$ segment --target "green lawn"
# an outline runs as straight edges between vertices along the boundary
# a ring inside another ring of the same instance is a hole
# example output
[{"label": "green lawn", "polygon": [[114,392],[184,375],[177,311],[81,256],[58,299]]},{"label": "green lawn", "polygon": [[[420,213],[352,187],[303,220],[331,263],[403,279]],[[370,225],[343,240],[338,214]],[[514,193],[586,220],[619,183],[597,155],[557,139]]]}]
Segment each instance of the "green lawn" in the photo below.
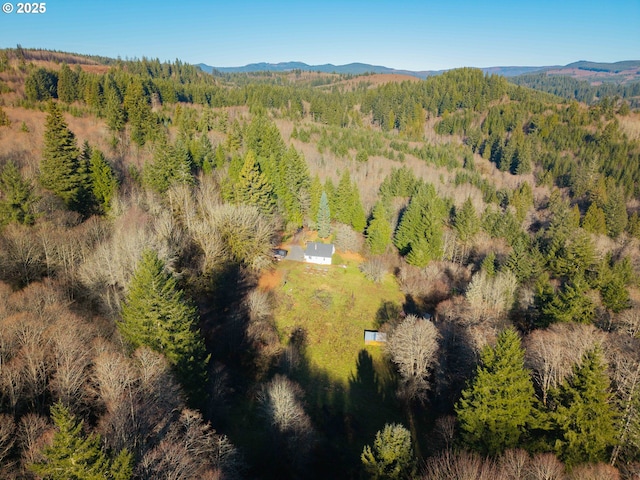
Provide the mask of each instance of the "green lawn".
[{"label": "green lawn", "polygon": [[375,283],[365,278],[355,262],[348,263],[346,268],[336,265],[318,266],[284,260],[277,267],[282,276],[280,283],[273,291],[276,297],[275,322],[283,344],[287,344],[293,331],[304,329],[306,340],[303,365],[290,375],[305,389],[307,407],[315,424],[323,430],[330,441],[342,445],[346,463],[359,462],[359,453],[365,443],[372,443],[375,433],[387,423],[403,421],[402,411],[395,397],[396,378],[384,356],[384,347],[364,345],[364,330],[375,328],[381,309],[391,302],[399,309],[405,299],[392,275],[388,275],[382,283]]},{"label": "green lawn", "polygon": [[[399,307],[405,300],[395,280],[391,275],[387,275],[384,282],[377,284],[365,278],[354,263],[348,264],[346,268],[337,265],[323,266],[284,261],[279,266],[284,278],[275,290],[277,308],[275,312],[276,325],[285,345],[294,329],[305,329],[307,342],[306,352],[310,367],[325,373],[330,381],[347,386],[356,371],[356,364],[361,350],[365,349],[363,338],[364,329],[375,329],[378,312],[385,302],[393,302]],[[365,347],[374,360],[381,360],[382,347]]]}]

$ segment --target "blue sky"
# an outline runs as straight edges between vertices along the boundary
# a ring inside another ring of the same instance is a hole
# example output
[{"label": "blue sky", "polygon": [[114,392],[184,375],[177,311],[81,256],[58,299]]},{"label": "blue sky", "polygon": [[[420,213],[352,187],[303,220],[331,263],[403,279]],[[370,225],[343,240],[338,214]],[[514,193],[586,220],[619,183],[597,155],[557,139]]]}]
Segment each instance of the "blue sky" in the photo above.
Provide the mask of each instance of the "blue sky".
[{"label": "blue sky", "polygon": [[598,1],[583,0],[439,1],[374,0],[272,1],[233,0],[197,1],[104,1],[48,0],[44,14],[16,14],[17,2],[13,1],[14,13],[0,13],[0,47],[33,47],[125,58],[146,57],[222,66],[237,66],[255,62],[303,61],[310,64],[362,62],[402,69],[431,70],[467,66],[482,67],[512,65],[562,65],[579,60],[609,62],[640,59],[640,0]]}]

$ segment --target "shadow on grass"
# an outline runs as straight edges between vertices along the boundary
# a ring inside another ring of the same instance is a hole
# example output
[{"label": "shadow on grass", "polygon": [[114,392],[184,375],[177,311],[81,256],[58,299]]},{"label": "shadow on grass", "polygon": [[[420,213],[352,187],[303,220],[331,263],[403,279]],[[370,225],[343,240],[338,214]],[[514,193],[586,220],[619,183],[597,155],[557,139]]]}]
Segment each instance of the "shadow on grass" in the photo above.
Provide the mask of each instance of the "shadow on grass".
[{"label": "shadow on grass", "polygon": [[360,455],[364,446],[373,442],[376,432],[382,429],[386,423],[403,422],[403,411],[395,396],[396,381],[395,374],[385,360],[374,358],[369,351],[362,349],[358,355],[355,369],[347,383],[333,380],[327,372],[312,365],[306,353],[306,336],[304,330],[298,329],[292,333],[279,365],[271,374],[284,374],[300,385],[304,392],[304,409],[309,416],[316,432],[316,440],[306,459],[277,449],[277,443],[269,432],[269,426],[258,410],[256,393],[260,386],[249,386],[242,392],[236,392],[233,406],[230,412],[230,421],[233,425],[229,432],[231,440],[245,452],[249,465],[248,478],[267,480],[295,478],[314,479],[344,479],[355,480],[361,478],[361,468]]},{"label": "shadow on grass", "polygon": [[401,306],[397,303],[392,301],[382,301],[377,311],[374,325],[376,329],[379,329],[386,324],[392,325],[396,323],[401,316],[403,311]]},{"label": "shadow on grass", "polygon": [[[239,373],[246,380],[242,383],[235,381],[225,432],[245,454],[249,465],[247,477],[262,480],[297,478],[314,479],[360,479],[362,474],[360,456],[365,445],[373,443],[376,433],[387,423],[401,423],[407,426],[410,422],[406,408],[396,398],[397,379],[395,370],[382,353],[379,346],[359,349],[350,376],[340,381],[328,366],[323,368],[312,362],[307,346],[307,333],[303,327],[291,329],[288,338],[282,339],[282,353],[272,369],[259,379],[251,374],[256,368],[245,362],[235,366],[239,371],[230,373],[234,376]],[[262,384],[255,381],[266,383],[276,374],[285,375],[299,385],[304,392],[303,405],[316,433],[316,440],[311,449],[301,448],[302,452],[310,451],[306,460],[296,453],[279,451],[266,419],[259,413],[257,396]],[[400,316],[402,307],[398,302],[381,301],[376,316],[376,325],[395,322]],[[416,434],[423,433],[421,423]],[[231,301],[231,308],[238,304]]]},{"label": "shadow on grass", "polygon": [[305,478],[316,478],[355,479],[360,478],[360,455],[364,446],[373,442],[376,432],[384,427],[385,423],[402,422],[402,409],[395,396],[396,381],[395,374],[384,359],[376,361],[366,349],[362,349],[358,355],[355,371],[346,384],[332,380],[326,372],[310,366],[307,357],[303,354],[300,366],[289,375],[305,389],[307,410],[319,434],[319,440]]}]

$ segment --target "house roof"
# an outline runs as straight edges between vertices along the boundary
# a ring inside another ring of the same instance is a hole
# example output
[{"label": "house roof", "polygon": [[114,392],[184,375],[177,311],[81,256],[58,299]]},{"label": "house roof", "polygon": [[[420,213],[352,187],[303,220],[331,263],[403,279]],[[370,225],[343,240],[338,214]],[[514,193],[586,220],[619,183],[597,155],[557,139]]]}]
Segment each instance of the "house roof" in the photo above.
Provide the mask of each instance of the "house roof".
[{"label": "house roof", "polygon": [[308,242],[304,254],[306,256],[320,257],[331,258],[335,250],[333,244],[326,244],[315,242]]}]

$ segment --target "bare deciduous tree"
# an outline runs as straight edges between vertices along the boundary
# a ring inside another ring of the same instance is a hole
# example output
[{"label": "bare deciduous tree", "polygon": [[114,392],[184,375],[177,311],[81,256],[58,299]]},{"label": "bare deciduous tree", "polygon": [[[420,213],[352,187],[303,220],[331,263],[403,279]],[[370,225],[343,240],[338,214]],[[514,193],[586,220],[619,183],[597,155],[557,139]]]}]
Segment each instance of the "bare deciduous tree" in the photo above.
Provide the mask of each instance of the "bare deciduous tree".
[{"label": "bare deciduous tree", "polygon": [[338,223],[331,226],[334,233],[334,241],[336,248],[342,251],[348,251],[357,253],[361,251],[364,243],[363,236],[355,231],[349,225]]},{"label": "bare deciduous tree", "polygon": [[567,480],[620,480],[620,475],[617,469],[610,465],[599,463],[597,464],[579,465],[571,469],[567,477]]},{"label": "bare deciduous tree", "polygon": [[387,270],[385,263],[380,257],[374,257],[361,264],[359,268],[362,272],[369,280],[379,283],[383,280]]},{"label": "bare deciduous tree", "polygon": [[269,422],[272,427],[279,432],[290,434],[297,437],[305,437],[311,432],[312,428],[310,420],[303,408],[300,399],[302,392],[301,388],[296,384],[284,376],[276,375],[276,377],[264,387],[259,396],[259,400],[263,414]]},{"label": "bare deciduous tree", "polygon": [[216,205],[200,203],[207,209],[200,212],[199,221],[194,221],[190,233],[204,254],[203,271],[209,270],[222,261],[233,261],[245,264],[252,269],[258,271],[270,265],[272,261],[271,254],[274,227],[268,219],[262,215],[256,207],[244,205]]},{"label": "bare deciduous tree", "polygon": [[272,312],[271,300],[268,293],[257,289],[253,289],[246,295],[245,303],[249,316],[250,321],[260,321],[271,316]]},{"label": "bare deciduous tree", "polygon": [[0,368],[0,393],[2,393],[3,402],[7,404],[8,408],[13,412],[15,412],[20,401],[21,401],[26,382],[24,376],[24,360],[18,357],[8,362],[2,364]]},{"label": "bare deciduous tree", "polygon": [[32,313],[39,319],[49,322],[55,316],[51,314],[61,307],[67,305],[68,301],[57,286],[56,282],[46,279],[42,282],[33,283],[23,289],[12,294],[9,300],[9,308],[14,312],[27,312]]},{"label": "bare deciduous tree", "polygon": [[136,374],[131,364],[130,360],[119,353],[110,351],[104,351],[97,355],[93,363],[93,373],[97,396],[106,408],[107,412],[112,412],[116,410],[117,406],[123,402],[128,402],[134,384],[136,380]]},{"label": "bare deciduous tree", "polygon": [[16,425],[14,420],[11,416],[4,414],[0,414],[0,465],[6,467],[10,466],[9,456],[10,452],[14,445],[16,438]]},{"label": "bare deciduous tree", "polygon": [[549,389],[559,386],[565,378],[572,373],[573,366],[579,362],[586,351],[601,343],[603,334],[592,325],[565,323],[552,324],[548,329],[533,331],[524,341],[526,350],[525,359],[526,366],[533,371],[533,379],[541,393],[543,403],[547,403]]},{"label": "bare deciduous tree", "polygon": [[42,459],[41,453],[42,447],[46,442],[43,434],[52,427],[48,422],[46,417],[32,413],[28,413],[20,419],[19,430],[19,440],[22,452],[22,461],[23,467]]},{"label": "bare deciduous tree", "polygon": [[273,448],[275,452],[279,451],[284,454],[281,460],[297,468],[304,464],[308,459],[308,455],[311,449],[315,433],[309,417],[304,410],[301,400],[302,390],[298,385],[284,376],[276,375],[268,384],[264,385],[258,396],[259,406],[263,416],[268,423],[274,438]]},{"label": "bare deciduous tree", "polygon": [[636,337],[640,335],[640,306],[634,304],[633,308],[628,309],[621,312],[616,316],[613,322],[617,329],[622,330],[631,336]]},{"label": "bare deciduous tree", "polygon": [[49,386],[55,397],[66,405],[80,405],[87,400],[86,386],[88,379],[92,353],[91,344],[95,334],[92,327],[71,313],[60,317],[50,334],[53,350],[53,365],[54,373]]},{"label": "bare deciduous tree", "polygon": [[466,298],[469,303],[473,317],[478,321],[502,316],[509,310],[513,303],[515,291],[518,284],[515,275],[509,270],[501,271],[492,276],[488,275],[484,269],[473,276],[472,280],[467,289],[466,294]]},{"label": "bare deciduous tree", "polygon": [[423,480],[495,480],[500,478],[496,476],[496,468],[492,461],[488,459],[484,459],[476,453],[463,451],[459,452],[454,452],[450,450],[446,450],[440,454],[427,460],[425,466],[425,471],[422,477]]},{"label": "bare deciduous tree", "polygon": [[238,478],[243,466],[241,459],[237,451],[230,443],[226,437],[216,434],[209,424],[205,423],[199,413],[185,408],[181,413],[179,418],[171,424],[167,433],[158,444],[144,455],[140,463],[139,469],[145,478],[162,478],[183,479],[198,478],[207,479],[222,478],[229,479]]},{"label": "bare deciduous tree", "polygon": [[620,457],[625,458],[623,464],[635,458],[640,450],[640,411],[637,406],[640,395],[640,339],[624,334],[610,333],[604,343],[604,350],[607,357],[614,395],[620,410],[620,418],[618,423],[619,433],[618,444],[614,447],[611,457],[611,462],[614,466]]},{"label": "bare deciduous tree", "polygon": [[564,477],[564,465],[551,453],[541,453],[535,455],[530,461],[528,469],[528,477],[532,480],[562,480]]},{"label": "bare deciduous tree", "polygon": [[[98,299],[109,313],[114,314],[118,312],[127,286],[142,252],[146,248],[152,248],[170,269],[184,247],[187,239],[182,229],[167,209],[160,206],[154,196],[146,198],[146,203],[139,198],[133,198],[119,207],[123,209],[121,215],[116,219],[111,236],[107,236],[95,246],[93,251],[78,268],[77,276],[85,287],[90,297]],[[141,208],[140,203],[147,209]]]},{"label": "bare deciduous tree", "polygon": [[455,440],[456,430],[456,420],[455,416],[451,415],[446,416],[437,418],[435,423],[434,432],[441,440],[446,450],[452,448]]},{"label": "bare deciduous tree", "polygon": [[44,251],[39,241],[26,226],[10,224],[5,228],[0,236],[0,280],[6,281],[12,283],[22,286],[26,285],[40,278],[46,271]]},{"label": "bare deciduous tree", "polygon": [[527,477],[527,468],[530,461],[529,454],[524,450],[520,449],[508,449],[497,460],[498,477],[513,480],[525,480]]},{"label": "bare deciduous tree", "polygon": [[409,400],[418,399],[423,401],[430,387],[429,377],[436,362],[436,357],[439,346],[438,342],[440,337],[439,332],[431,321],[419,318],[413,315],[409,315],[390,333],[390,337],[387,343],[387,350],[392,361],[397,367],[401,377],[401,396]]},{"label": "bare deciduous tree", "polygon": [[198,475],[199,466],[197,460],[190,455],[185,446],[178,443],[173,442],[168,439],[162,439],[159,444],[145,454],[140,461],[136,469],[138,474],[143,478],[160,478],[168,480],[187,480],[195,478],[203,478]]},{"label": "bare deciduous tree", "polygon": [[282,350],[282,347],[272,315],[271,300],[268,293],[255,289],[248,293],[244,302],[248,315],[249,319],[246,330],[246,334],[250,343],[258,355],[256,368],[261,372],[266,371],[280,354]]}]

